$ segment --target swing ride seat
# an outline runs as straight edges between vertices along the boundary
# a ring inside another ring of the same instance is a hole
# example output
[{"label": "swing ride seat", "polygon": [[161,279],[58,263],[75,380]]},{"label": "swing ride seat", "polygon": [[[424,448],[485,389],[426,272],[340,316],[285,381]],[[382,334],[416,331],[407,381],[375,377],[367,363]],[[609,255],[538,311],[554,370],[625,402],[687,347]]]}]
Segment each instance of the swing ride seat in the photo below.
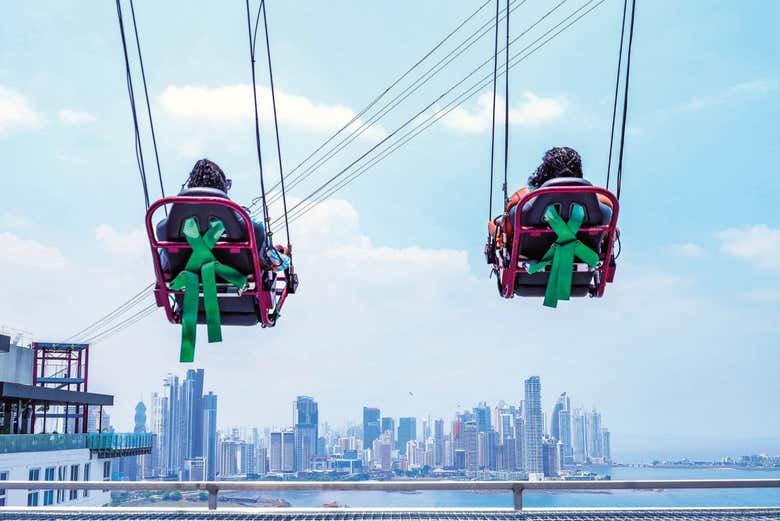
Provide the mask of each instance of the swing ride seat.
[{"label": "swing ride seat", "polygon": [[[513,224],[514,234],[509,245],[493,264],[499,276],[499,291],[502,297],[509,298],[515,296],[545,296],[551,272],[550,267],[535,273],[529,272],[529,267],[541,261],[558,239],[557,234],[547,222],[544,215],[551,206],[564,221],[570,221],[575,206],[579,205],[584,211],[582,225],[575,238],[598,255],[598,262],[594,268],[575,259],[572,276],[571,297],[589,296],[602,297],[607,283],[613,281],[615,269],[614,254],[614,245],[616,237],[619,203],[615,195],[605,188],[594,186],[586,180],[579,178],[555,178],[526,194],[510,212],[509,218]],[[599,194],[605,197],[612,203],[612,208],[599,201]]]},{"label": "swing ride seat", "polygon": [[[260,323],[264,328],[273,326],[290,289],[286,281],[286,276],[264,269],[258,251],[258,244],[262,244],[265,238],[257,236],[251,218],[243,207],[228,198],[224,192],[211,188],[195,188],[182,191],[178,196],[163,198],[152,204],[146,214],[146,227],[151,248],[156,277],[155,294],[157,305],[164,308],[169,322],[178,324],[182,322],[184,290],[175,290],[170,288],[171,281],[184,270],[192,251],[183,234],[184,223],[191,217],[195,217],[201,234],[207,231],[212,222],[218,220],[223,223],[225,231],[213,247],[214,256],[219,263],[233,268],[247,278],[247,287],[241,292],[228,282],[217,277],[217,295],[222,325],[251,326]],[[198,307],[197,322],[202,325],[207,323],[201,283]],[[170,204],[169,216],[153,226],[153,217],[157,209]]]}]

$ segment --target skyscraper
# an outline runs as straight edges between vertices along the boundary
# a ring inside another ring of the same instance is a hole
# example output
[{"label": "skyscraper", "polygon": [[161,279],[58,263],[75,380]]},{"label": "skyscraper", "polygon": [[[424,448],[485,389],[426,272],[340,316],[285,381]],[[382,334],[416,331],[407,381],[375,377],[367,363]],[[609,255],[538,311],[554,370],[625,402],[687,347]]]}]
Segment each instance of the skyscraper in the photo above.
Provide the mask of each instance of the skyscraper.
[{"label": "skyscraper", "polygon": [[572,439],[573,461],[580,464],[585,463],[587,458],[586,427],[586,422],[585,415],[581,409],[575,409],[572,416]]},{"label": "skyscraper", "polygon": [[479,451],[478,447],[479,443],[478,436],[478,424],[476,420],[468,420],[463,423],[463,432],[462,436],[464,455],[464,466],[467,471],[477,471],[479,468]]},{"label": "skyscraper", "polygon": [[394,445],[396,436],[395,429],[395,420],[391,417],[381,417],[381,433],[390,432],[390,439]]},{"label": "skyscraper", "polygon": [[373,445],[373,441],[380,436],[380,409],[373,407],[363,407],[363,448],[371,448]]},{"label": "skyscraper", "polygon": [[539,376],[532,376],[525,381],[524,410],[524,442],[523,446],[524,452],[525,471],[529,474],[541,475],[543,471],[542,440],[543,433],[541,401],[541,385]]},{"label": "skyscraper", "polygon": [[406,454],[407,442],[417,439],[416,428],[416,418],[412,417],[399,417],[399,423],[397,439],[397,447],[401,454]]},{"label": "skyscraper", "polygon": [[202,401],[203,397],[204,369],[198,369],[196,370],[188,370],[184,381],[182,385],[181,397],[182,401],[182,415],[186,430],[183,441],[184,449],[183,458],[189,459],[203,456],[203,406]]},{"label": "skyscraper", "polygon": [[491,430],[491,411],[489,406],[485,402],[481,402],[478,406],[473,408],[473,412],[477,422],[478,432],[486,432]]},{"label": "skyscraper", "polygon": [[607,464],[611,463],[611,448],[610,433],[608,429],[602,427],[601,432],[602,454],[603,462]]},{"label": "skyscraper", "polygon": [[215,480],[217,472],[217,397],[214,393],[210,392],[202,397],[203,421],[203,432],[202,436],[203,444],[204,474],[206,480]]},{"label": "skyscraper", "polygon": [[295,455],[295,470],[302,471],[306,471],[311,469],[311,458],[316,455],[318,432],[318,405],[313,398],[306,396],[298,396],[293,408],[294,419]]},{"label": "skyscraper", "polygon": [[586,457],[590,460],[598,460],[602,458],[602,444],[601,421],[601,414],[594,409],[590,412],[586,414],[586,445],[587,453]]},{"label": "skyscraper", "polygon": [[147,418],[146,415],[146,408],[145,404],[141,401],[139,401],[136,406],[135,410],[134,421],[134,433],[143,433],[147,432],[146,429]]},{"label": "skyscraper", "polygon": [[161,477],[178,477],[180,471],[183,467],[183,446],[182,439],[185,432],[182,423],[182,410],[180,400],[180,393],[179,378],[169,373],[164,380],[163,387],[163,396],[164,406],[162,412],[162,419],[163,435],[161,441],[162,458]]},{"label": "skyscraper", "polygon": [[556,440],[562,442],[561,453],[562,462],[567,464],[572,463],[573,457],[571,434],[571,404],[570,399],[565,392],[561,394],[556,403],[551,416],[551,427],[550,432],[552,437]]},{"label": "skyscraper", "polygon": [[434,432],[433,436],[434,442],[434,466],[440,467],[444,465],[444,419],[438,419],[434,421]]}]

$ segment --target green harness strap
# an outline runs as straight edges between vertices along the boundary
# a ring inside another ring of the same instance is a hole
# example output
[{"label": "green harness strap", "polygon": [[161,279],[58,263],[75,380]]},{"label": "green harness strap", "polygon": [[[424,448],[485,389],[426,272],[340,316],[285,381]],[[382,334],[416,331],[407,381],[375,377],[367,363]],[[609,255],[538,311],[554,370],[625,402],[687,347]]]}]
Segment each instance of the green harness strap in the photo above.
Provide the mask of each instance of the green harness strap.
[{"label": "green harness strap", "polygon": [[200,290],[200,284],[202,280],[203,297],[209,342],[222,342],[221,321],[216,285],[216,276],[218,275],[240,290],[244,290],[248,278],[236,270],[217,261],[212,251],[214,246],[225,231],[224,224],[219,220],[212,221],[207,231],[201,237],[197,220],[190,216],[184,223],[183,234],[192,249],[192,253],[183,271],[176,276],[169,284],[170,289],[175,290],[185,289],[182,316],[182,334],[180,356],[180,362],[193,362],[194,358]]},{"label": "green harness strap", "polygon": [[528,273],[533,274],[544,270],[552,264],[545,293],[544,306],[555,308],[559,300],[570,300],[575,256],[594,268],[598,265],[599,257],[597,253],[577,239],[576,235],[580,228],[585,216],[584,208],[578,204],[574,204],[569,222],[565,222],[552,205],[547,208],[544,215],[545,220],[557,235],[556,241],[545,254],[539,262],[528,266]]}]

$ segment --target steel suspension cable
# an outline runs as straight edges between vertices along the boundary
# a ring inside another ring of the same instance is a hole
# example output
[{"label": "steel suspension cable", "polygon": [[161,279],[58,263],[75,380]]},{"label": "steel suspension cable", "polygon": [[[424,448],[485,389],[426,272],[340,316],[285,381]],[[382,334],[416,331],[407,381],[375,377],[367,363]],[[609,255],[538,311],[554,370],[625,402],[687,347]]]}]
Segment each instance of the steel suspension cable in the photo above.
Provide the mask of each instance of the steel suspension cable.
[{"label": "steel suspension cable", "polygon": [[614,94],[613,108],[611,126],[608,160],[608,165],[606,181],[606,188],[609,189],[610,181],[614,138],[618,104],[619,96],[619,90],[622,67],[623,48],[625,31],[626,19],[628,0],[624,0],[622,17],[620,41],[619,44],[619,56],[617,66]]},{"label": "steel suspension cable", "polygon": [[[323,189],[337,178],[345,173],[349,169],[385,143],[404,128],[415,120],[465,82],[491,61],[492,56],[448,89],[425,107],[403,123],[390,134],[377,143],[366,152],[352,162],[309,195],[311,197]],[[564,4],[568,0],[561,0],[559,3],[549,10],[541,17],[520,34],[509,42],[511,44],[517,41],[530,31]],[[553,30],[586,6],[596,0],[588,0],[585,4],[575,11],[554,27],[531,44],[532,45],[537,42],[547,34]],[[294,210],[306,202],[306,198],[293,206],[292,210]]]},{"label": "steel suspension cable", "polygon": [[143,155],[138,119],[135,102],[134,93],[125,32],[120,0],[116,0],[117,13],[125,63],[128,94],[132,113],[135,137],[136,159],[138,165],[144,196],[145,206],[148,211],[150,203],[148,188]]},{"label": "steel suspension cable", "polygon": [[504,179],[503,181],[504,209],[508,201],[507,187],[508,177],[509,140],[509,75],[510,53],[509,5],[507,3],[506,26],[506,53],[505,76],[505,126],[504,139],[505,143],[504,154]]},{"label": "steel suspension cable", "polygon": [[93,331],[102,326],[113,321],[116,317],[120,316],[130,309],[134,307],[146,297],[151,296],[151,291],[155,283],[151,283],[143,288],[123,303],[118,306],[113,310],[96,321],[90,324],[63,341],[67,342],[87,334],[91,335]]},{"label": "steel suspension cable", "polygon": [[[139,34],[137,27],[136,18],[134,10],[134,0],[130,0],[130,4],[134,33],[137,47],[139,62],[144,90],[148,118],[149,122],[158,177],[161,192],[161,196],[165,198],[165,190],[161,170],[156,135],[154,128],[154,124],[151,110],[147,85],[147,80],[145,74],[145,69],[143,61]],[[168,213],[167,207],[163,206],[166,217]]]},{"label": "steel suspension cable", "polygon": [[[357,128],[335,145],[321,157],[307,167],[303,171],[293,178],[288,188],[293,188],[311,175],[337,154],[345,148],[387,114],[421,88],[451,63],[490,32],[490,26],[493,22],[486,22],[447,54],[388,102]],[[509,4],[514,4],[510,11],[515,10],[527,2],[527,0],[511,0]],[[278,196],[270,198],[272,203],[278,200]],[[490,62],[492,58],[485,61],[480,68]],[[293,173],[302,165],[300,164],[289,173]],[[554,10],[568,0],[562,0]]]},{"label": "steel suspension cable", "polygon": [[[340,134],[351,126],[370,110],[387,94],[410,74],[454,35],[477,15],[492,0],[487,0],[473,12],[441,40],[436,44],[402,74],[397,78],[381,92],[367,105],[357,113],[345,124],[288,172],[289,176],[297,171],[307,162],[325,147]],[[279,185],[278,183],[270,189],[275,190]]]},{"label": "steel suspension cable", "polygon": [[[311,194],[294,206],[291,212],[290,223],[294,222],[300,217],[312,209],[318,203],[323,201],[359,177],[378,162],[383,159],[428,128],[464,102],[474,96],[490,83],[490,75],[484,77],[448,105],[431,116],[425,121],[400,138],[395,144],[381,153],[379,157],[375,158],[337,185],[315,198]],[[605,0],[589,0],[517,53],[511,59],[510,68],[514,67],[545,46],[554,39],[605,2]],[[343,174],[351,165],[337,175]],[[578,14],[592,4],[592,6],[578,15]],[[501,71],[499,77],[505,74]]]},{"label": "steel suspension cable", "polygon": [[[260,128],[259,111],[257,103],[257,94],[255,64],[255,57],[249,0],[246,0],[247,25],[248,29],[249,45],[251,64],[251,70],[253,89],[254,112],[255,122],[255,131],[256,147],[259,169],[263,219],[266,230],[267,241],[271,244],[272,231],[271,230],[264,182],[260,134]],[[262,9],[264,0],[261,0],[260,8]]]},{"label": "steel suspension cable", "polygon": [[267,8],[264,0],[261,6],[263,13],[263,17],[269,73],[271,94],[277,150],[278,163],[280,175],[281,192],[283,205],[284,219],[288,251],[289,255],[291,252],[291,242],[288,217],[288,211],[285,187],[283,166],[280,141],[278,120],[277,113],[271,55],[267,19]]},{"label": "steel suspension cable", "polygon": [[500,0],[496,0],[495,29],[494,47],[493,70],[492,111],[490,159],[489,211],[488,221],[493,220],[493,210],[492,212],[493,198],[494,166],[495,152],[495,136],[496,114],[496,99],[498,52],[499,18],[500,10]]},{"label": "steel suspension cable", "polygon": [[621,192],[623,168],[624,148],[625,142],[627,121],[629,94],[629,90],[630,70],[635,19],[636,0],[632,0],[632,6],[629,33],[629,39],[626,60],[626,73],[624,87],[623,108],[621,134],[617,172],[617,188],[616,195],[619,199]]}]

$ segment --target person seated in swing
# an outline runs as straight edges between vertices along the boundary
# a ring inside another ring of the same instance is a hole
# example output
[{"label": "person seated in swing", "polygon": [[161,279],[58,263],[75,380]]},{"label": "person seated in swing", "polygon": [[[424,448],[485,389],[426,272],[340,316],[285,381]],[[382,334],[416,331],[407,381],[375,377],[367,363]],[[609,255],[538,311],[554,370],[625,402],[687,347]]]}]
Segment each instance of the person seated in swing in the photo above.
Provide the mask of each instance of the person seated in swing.
[{"label": "person seated in swing", "polygon": [[[210,189],[217,190],[215,196],[228,198],[227,194],[232,186],[232,180],[228,179],[220,167],[212,161],[204,158],[197,161],[194,166],[185,183],[186,187],[179,195],[203,195],[192,193],[193,189]],[[258,247],[259,259],[264,269],[280,272],[287,270],[290,266],[289,250],[281,245],[274,246],[269,243],[264,223],[252,220],[252,225]],[[157,224],[157,237],[164,237],[170,232],[167,228],[167,218]],[[168,252],[162,250],[160,254],[163,271],[169,272]],[[242,216],[236,215],[238,221],[244,222]]]},{"label": "person seated in swing", "polygon": [[[495,241],[498,226],[501,226],[506,235],[507,241],[511,241],[513,233],[513,221],[511,217],[505,219],[504,215],[510,216],[513,210],[524,196],[533,190],[540,187],[550,180],[557,178],[583,178],[582,161],[578,152],[571,147],[553,147],[544,154],[542,162],[528,179],[528,185],[519,189],[509,197],[505,209],[505,213],[496,217],[488,223],[488,230],[491,241]],[[598,200],[612,210],[612,202],[605,196],[598,194]]]}]

